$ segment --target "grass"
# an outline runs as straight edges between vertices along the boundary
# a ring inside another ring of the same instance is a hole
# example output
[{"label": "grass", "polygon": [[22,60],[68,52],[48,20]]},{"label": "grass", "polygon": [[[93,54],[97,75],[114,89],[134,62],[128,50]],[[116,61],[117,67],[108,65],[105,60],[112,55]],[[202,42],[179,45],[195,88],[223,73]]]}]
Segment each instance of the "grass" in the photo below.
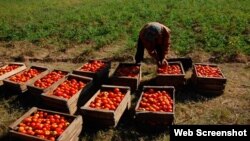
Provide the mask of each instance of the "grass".
[{"label": "grass", "polygon": [[[109,58],[116,63],[126,61],[133,61],[135,50],[136,41],[141,27],[146,23],[152,21],[158,21],[170,27],[172,44],[171,53],[178,56],[190,55],[195,62],[201,62],[208,61],[211,56],[222,62],[228,60],[233,59],[242,54],[250,56],[250,29],[249,0],[234,1],[232,0],[222,0],[218,1],[208,0],[204,1],[200,0],[189,0],[191,1],[180,0],[73,0],[0,0],[0,56],[1,60],[21,61],[26,56],[33,57],[44,62],[32,62],[32,63],[70,71],[88,59],[97,58]],[[191,89],[186,89],[176,94],[175,124],[250,124],[250,112],[249,107],[250,99],[249,95],[250,91],[250,68],[248,64],[224,63],[220,65],[228,81],[224,94],[222,96],[210,98],[202,96]],[[168,131],[149,133],[139,130],[135,126],[131,115],[127,112],[116,129],[93,129],[89,127],[85,127],[80,140],[115,140],[119,141],[124,140],[169,140],[169,136]],[[28,95],[4,97],[3,94],[7,94],[1,86],[0,88],[0,140],[7,140],[7,127],[31,107],[33,103],[24,103]],[[155,68],[154,63],[146,52],[142,68],[143,72],[143,82],[149,80],[155,76]],[[139,97],[133,95],[133,106]]]},{"label": "grass", "polygon": [[[249,108],[250,98],[249,94],[250,92],[250,85],[249,81],[250,77],[249,71],[250,67],[244,64],[231,63],[219,64],[228,81],[223,95],[216,97],[206,97],[201,95],[193,90],[188,88],[176,93],[175,122],[175,124],[182,124],[190,125],[199,124],[203,125],[212,124],[223,124],[227,125],[236,124],[250,124],[250,112]],[[132,111],[126,112],[119,123],[117,129],[110,128],[102,129],[84,125],[83,127],[83,131],[80,137],[81,140],[92,140],[96,141],[101,140],[107,141],[111,140],[115,140],[119,141],[124,140],[137,140],[144,141],[148,140],[161,141],[169,141],[169,134],[168,130],[149,132],[141,129],[136,126],[136,123],[133,119],[133,109]],[[30,101],[28,93],[25,93],[21,96],[7,96],[11,93],[7,93],[4,88],[1,87],[0,94],[0,140],[7,140],[7,127],[35,104]],[[32,62],[30,65],[42,65],[58,69],[71,70],[78,67],[81,64],[53,62],[47,63]],[[144,83],[154,77],[155,77],[155,66],[149,63],[147,64],[142,64],[143,76],[142,78]],[[139,97],[139,96],[134,93],[132,95],[132,109],[134,108]],[[112,62],[112,70],[114,69],[118,62]]]},{"label": "grass", "polygon": [[97,1],[85,0],[82,1],[78,0],[42,0],[38,1],[34,0],[13,0],[9,1],[5,0],[0,0],[0,40],[7,42],[10,41],[26,40],[41,46],[52,44],[58,46],[60,52],[70,47],[73,42],[78,44],[91,42],[93,46],[94,50],[101,48],[118,40],[125,42],[125,47],[132,51],[134,49],[140,28],[146,23],[150,21],[157,21],[169,26],[172,31],[172,48],[180,54],[184,55],[191,52],[196,49],[199,48],[217,55],[222,59],[226,57],[233,57],[240,53],[250,55],[250,29],[249,0],[240,1],[226,0],[215,1],[211,0],[204,1],[196,0],[189,1],[181,0],[177,1],[173,0],[159,0],[155,1],[151,0],[146,1],[144,0],[123,1],[107,0]]}]

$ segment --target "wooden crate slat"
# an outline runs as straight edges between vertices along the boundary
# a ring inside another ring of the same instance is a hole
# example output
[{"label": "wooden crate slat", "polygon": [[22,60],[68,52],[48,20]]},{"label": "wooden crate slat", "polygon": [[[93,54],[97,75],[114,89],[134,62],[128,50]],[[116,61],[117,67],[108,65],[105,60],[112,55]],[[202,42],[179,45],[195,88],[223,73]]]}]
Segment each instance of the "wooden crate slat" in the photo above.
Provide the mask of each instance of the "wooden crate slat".
[{"label": "wooden crate slat", "polygon": [[38,137],[25,134],[23,134],[13,130],[11,130],[9,131],[11,138],[15,138],[11,140],[18,140],[21,141],[19,140],[24,141],[50,141],[48,140],[42,139]]},{"label": "wooden crate slat", "polygon": [[72,130],[77,129],[76,127],[79,127],[79,123],[82,123],[82,117],[81,116],[77,116],[74,120],[74,122],[68,126],[64,132],[62,132],[66,135],[63,136],[59,136],[57,140],[62,141],[67,141],[68,136],[70,136],[72,132]]},{"label": "wooden crate slat", "polygon": [[33,113],[37,111],[37,107],[33,107],[21,117],[17,120],[11,124],[9,126],[10,129],[15,129],[16,126],[27,117],[31,115]]}]

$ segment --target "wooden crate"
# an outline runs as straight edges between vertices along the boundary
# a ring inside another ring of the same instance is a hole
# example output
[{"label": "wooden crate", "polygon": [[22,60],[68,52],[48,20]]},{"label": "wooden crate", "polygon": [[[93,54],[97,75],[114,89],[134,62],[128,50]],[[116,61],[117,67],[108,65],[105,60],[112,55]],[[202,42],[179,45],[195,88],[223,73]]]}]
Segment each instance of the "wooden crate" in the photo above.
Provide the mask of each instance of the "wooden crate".
[{"label": "wooden crate", "polygon": [[[140,64],[128,63],[119,63],[119,64],[110,78],[110,83],[114,85],[123,86],[128,86],[130,87],[132,92],[133,92],[138,89],[140,82],[142,78],[141,64],[140,66]],[[139,71],[137,76],[136,77],[122,76],[118,75],[117,72],[120,68],[123,68],[130,67],[133,66],[139,66]]]},{"label": "wooden crate", "polygon": [[185,76],[185,72],[181,63],[182,62],[169,62],[169,65],[179,65],[181,68],[182,74],[165,74],[157,73],[156,80],[156,84],[160,86],[173,86],[177,89],[178,89],[184,86],[186,81]]},{"label": "wooden crate", "polygon": [[77,105],[79,98],[80,97],[86,95],[87,97],[90,88],[93,86],[92,78],[80,76],[78,75],[71,74],[67,76],[59,81],[58,81],[56,85],[58,86],[66,80],[72,79],[76,79],[77,81],[81,81],[85,83],[86,83],[85,87],[81,89],[74,95],[71,98],[67,99],[63,98],[53,95],[52,94],[57,87],[52,88],[51,90],[44,93],[42,93],[42,99],[43,103],[51,108],[53,108],[61,111],[66,112],[70,114],[74,114],[77,110]]},{"label": "wooden crate", "polygon": [[17,93],[22,93],[26,91],[27,89],[27,85],[30,84],[46,75],[49,71],[50,70],[46,67],[38,66],[32,66],[28,68],[27,68],[24,70],[14,75],[21,74],[25,71],[28,71],[30,69],[36,69],[40,71],[41,71],[41,73],[29,80],[25,82],[21,82],[19,83],[9,80],[10,77],[9,77],[3,81],[4,83],[5,88],[6,86],[7,91],[11,91]]},{"label": "wooden crate", "polygon": [[[172,86],[144,86],[140,97],[137,103],[135,110],[135,118],[138,123],[143,124],[155,126],[163,126],[170,125],[174,123],[175,99],[175,88]],[[163,112],[143,111],[137,110],[139,106],[141,100],[144,93],[147,89],[151,89],[151,88],[155,90],[160,90],[160,91],[164,90],[170,93],[170,97],[172,98],[173,102],[173,112]]]},{"label": "wooden crate", "polygon": [[[58,83],[55,82],[50,86],[46,88],[42,88],[34,86],[34,83],[37,81],[34,81],[34,82],[27,85],[28,91],[34,96],[38,98],[40,98],[42,93],[44,93],[51,90],[52,89],[53,89],[58,86]],[[65,76],[58,80],[57,82],[59,81],[68,75],[69,73],[68,71],[64,71],[55,69],[53,70],[51,70],[48,74],[51,72],[56,71],[60,71],[66,74],[65,75]],[[42,76],[41,80],[43,78]],[[44,76],[45,77],[47,74]]]},{"label": "wooden crate", "polygon": [[[98,85],[101,85],[102,84],[108,79],[109,75],[109,71],[111,67],[111,63],[110,61],[100,60],[98,60],[103,62],[107,65],[105,67],[96,72],[86,71],[79,70],[81,69],[83,65],[80,67],[72,71],[74,72],[71,73],[78,75],[89,77],[93,78],[93,82]],[[88,63],[95,61],[93,60],[89,60]]]},{"label": "wooden crate", "polygon": [[21,66],[16,69],[12,71],[6,73],[0,76],[0,86],[3,85],[3,80],[11,76],[24,70],[27,68],[25,64],[23,63],[12,62],[8,63],[5,65],[0,67],[2,68],[5,68],[9,65],[16,65]]},{"label": "wooden crate", "polygon": [[[130,88],[128,87],[122,86],[106,85],[102,85],[101,89],[97,91],[94,95],[85,105],[80,108],[80,111],[84,118],[84,121],[89,124],[94,124],[100,126],[109,126],[116,127],[122,115],[131,103]],[[118,88],[123,92],[121,93],[125,93],[125,95],[123,99],[116,109],[115,111],[110,110],[98,109],[93,108],[89,107],[90,103],[97,97],[100,92],[106,90],[112,89],[114,88]]]},{"label": "wooden crate", "polygon": [[[202,94],[209,95],[219,95],[224,93],[224,91],[226,84],[227,79],[226,78],[219,67],[215,64],[201,63],[197,63],[193,65],[193,73],[191,79],[191,80],[196,91]],[[197,74],[196,65],[202,65],[206,66],[206,65],[215,67],[219,68],[220,71],[222,76],[221,78],[219,77],[206,77],[198,76]]]},{"label": "wooden crate", "polygon": [[13,140],[33,141],[47,141],[49,140],[38,138],[38,137],[25,134],[21,133],[17,131],[17,126],[26,118],[32,115],[34,112],[39,111],[43,111],[54,114],[58,114],[63,116],[68,119],[72,121],[68,127],[65,130],[56,140],[59,141],[68,141],[73,139],[77,140],[77,139],[81,132],[82,128],[83,121],[81,116],[76,116],[58,112],[42,109],[36,108],[38,107],[33,107],[21,117],[9,126],[9,130],[10,136],[12,139]]}]

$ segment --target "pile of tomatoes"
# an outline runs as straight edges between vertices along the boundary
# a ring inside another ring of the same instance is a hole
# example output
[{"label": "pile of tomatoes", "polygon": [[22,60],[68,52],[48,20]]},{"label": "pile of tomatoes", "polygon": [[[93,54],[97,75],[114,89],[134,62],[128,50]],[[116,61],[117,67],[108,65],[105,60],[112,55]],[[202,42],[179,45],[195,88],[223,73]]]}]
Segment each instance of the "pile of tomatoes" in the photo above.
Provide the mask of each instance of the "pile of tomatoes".
[{"label": "pile of tomatoes", "polygon": [[38,80],[34,83],[34,86],[41,88],[46,88],[50,86],[57,81],[66,75],[67,74],[61,71],[53,71],[51,72],[44,77]]},{"label": "pile of tomatoes", "polygon": [[115,110],[118,106],[124,97],[125,95],[121,92],[119,88],[114,88],[113,90],[105,91],[101,91],[94,100],[90,103],[89,107],[98,109]]},{"label": "pile of tomatoes", "polygon": [[157,69],[158,74],[159,73],[164,74],[182,74],[182,71],[180,66],[178,65],[165,65],[160,67]]},{"label": "pile of tomatoes", "polygon": [[53,95],[55,95],[59,97],[68,99],[72,97],[74,95],[81,89],[86,85],[86,84],[81,81],[77,81],[76,79],[69,79],[71,80],[67,80],[65,81],[61,84],[53,91]]},{"label": "pile of tomatoes", "polygon": [[57,114],[53,114],[42,111],[37,111],[32,115],[24,119],[17,127],[17,131],[21,133],[39,137],[39,138],[46,139],[53,141],[55,141],[64,131],[69,125],[70,123],[64,116]]},{"label": "pile of tomatoes", "polygon": [[133,77],[137,77],[140,71],[140,67],[138,66],[120,66],[116,71],[115,75],[118,76],[122,76]]},{"label": "pile of tomatoes", "polygon": [[6,73],[16,69],[21,66],[18,65],[9,65],[3,68],[0,68],[0,76]]},{"label": "pile of tomatoes", "polygon": [[19,83],[22,82],[26,82],[36,76],[41,73],[39,70],[35,69],[32,69],[32,68],[28,70],[23,72],[10,77],[9,80]]},{"label": "pile of tomatoes", "polygon": [[203,65],[195,65],[196,71],[197,71],[197,75],[201,77],[217,77],[222,78],[222,74],[219,68],[215,66]]},{"label": "pile of tomatoes", "polygon": [[157,91],[153,89],[147,89],[142,96],[142,98],[139,104],[139,106],[137,110],[144,111],[151,111],[156,112],[154,111],[163,112],[173,112],[173,101],[168,92],[164,90],[157,90]]},{"label": "pile of tomatoes", "polygon": [[80,69],[80,70],[85,71],[96,72],[100,70],[106,66],[106,65],[103,61],[97,60],[93,60],[95,61],[90,61],[90,62],[83,65]]}]

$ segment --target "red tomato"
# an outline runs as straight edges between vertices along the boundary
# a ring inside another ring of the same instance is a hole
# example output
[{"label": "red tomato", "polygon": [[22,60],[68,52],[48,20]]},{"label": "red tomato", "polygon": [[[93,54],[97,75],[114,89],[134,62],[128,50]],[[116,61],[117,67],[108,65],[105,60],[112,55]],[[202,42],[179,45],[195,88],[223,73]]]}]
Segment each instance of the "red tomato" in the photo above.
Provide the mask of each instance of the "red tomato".
[{"label": "red tomato", "polygon": [[119,88],[115,88],[109,91],[101,91],[94,100],[90,103],[89,107],[93,108],[102,109],[111,110],[115,110],[117,108],[124,97],[124,94],[121,93]]},{"label": "red tomato", "polygon": [[106,65],[103,61],[97,60],[93,60],[95,61],[91,61],[83,65],[80,69],[80,70],[85,71],[96,72],[100,70],[106,66]]},{"label": "red tomato", "polygon": [[46,112],[38,111],[37,112],[30,116],[24,119],[18,126],[17,131],[21,133],[39,137],[40,138],[51,140],[56,140],[57,136],[58,138],[68,126],[70,124],[68,120],[64,117],[62,115],[56,114],[50,114]]},{"label": "red tomato", "polygon": [[116,70],[115,74],[116,76],[120,76],[133,77],[137,77],[138,76],[140,71],[140,67],[138,66],[121,66]]},{"label": "red tomato", "polygon": [[216,77],[221,78],[223,77],[221,72],[219,68],[215,66],[203,65],[195,65],[195,68],[197,72],[197,76],[204,77]]},{"label": "red tomato", "polygon": [[53,91],[53,95],[57,95],[56,96],[68,99],[72,97],[74,95],[81,89],[86,85],[86,84],[80,81],[74,80],[76,79],[70,79],[72,80],[67,80],[65,81],[61,84]]},{"label": "red tomato", "polygon": [[10,65],[0,68],[0,76],[6,73],[16,69],[21,66],[17,65],[13,64],[13,66],[11,63]]},{"label": "red tomato", "polygon": [[53,71],[51,72],[42,78],[38,80],[34,83],[34,86],[42,88],[46,88],[50,86],[60,79],[66,75],[67,74],[60,71]]},{"label": "red tomato", "polygon": [[180,66],[175,64],[174,65],[170,64],[168,65],[162,66],[157,69],[157,72],[161,74],[182,74],[182,71]]},{"label": "red tomato", "polygon": [[17,74],[13,76],[10,77],[9,80],[19,83],[22,82],[26,82],[36,76],[42,72],[36,69],[30,69],[28,70],[23,72],[19,74]]},{"label": "red tomato", "polygon": [[153,89],[148,89],[143,93],[142,98],[139,104],[139,106],[137,110],[146,111],[152,111],[167,112],[171,112],[173,111],[172,106],[173,108],[173,102],[168,92],[164,91],[156,91]]}]

